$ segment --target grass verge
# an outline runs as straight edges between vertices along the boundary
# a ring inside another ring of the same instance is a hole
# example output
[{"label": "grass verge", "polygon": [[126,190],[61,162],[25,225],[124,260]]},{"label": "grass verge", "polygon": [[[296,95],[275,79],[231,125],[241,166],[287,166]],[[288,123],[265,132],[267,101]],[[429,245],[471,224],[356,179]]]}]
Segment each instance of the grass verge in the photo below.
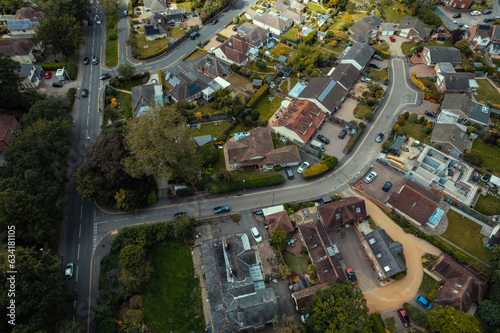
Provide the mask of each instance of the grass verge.
[{"label": "grass verge", "polygon": [[437,281],[432,277],[428,274],[424,272],[423,279],[418,291],[420,295],[421,295],[426,298],[430,291],[440,284],[439,283],[438,281]]},{"label": "grass verge", "polygon": [[118,65],[118,41],[117,39],[113,40],[106,39],[105,60],[105,65],[109,67],[113,67]]},{"label": "grass verge", "polygon": [[500,148],[490,145],[478,139],[473,141],[472,149],[472,153],[476,153],[482,156],[483,162],[482,168],[489,170],[496,173],[500,173]]}]

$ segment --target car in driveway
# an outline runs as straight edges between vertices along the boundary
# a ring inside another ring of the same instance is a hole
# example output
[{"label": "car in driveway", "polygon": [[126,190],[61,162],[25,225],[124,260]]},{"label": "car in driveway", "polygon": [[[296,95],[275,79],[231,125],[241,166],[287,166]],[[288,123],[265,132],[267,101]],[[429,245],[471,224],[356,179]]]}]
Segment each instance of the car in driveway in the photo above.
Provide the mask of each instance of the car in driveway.
[{"label": "car in driveway", "polygon": [[87,89],[83,89],[81,95],[84,99],[85,98],[88,97],[89,91]]},{"label": "car in driveway", "polygon": [[52,82],[52,87],[58,88],[62,88],[63,86],[64,85],[60,82],[54,82],[53,84]]},{"label": "car in driveway", "polygon": [[286,174],[288,179],[291,180],[295,179],[294,178],[294,175],[292,169],[288,166],[284,168]]},{"label": "car in driveway", "polygon": [[460,18],[462,15],[459,13],[455,14],[451,17],[454,18]]},{"label": "car in driveway", "polygon": [[351,281],[353,285],[357,285],[358,283],[356,276],[353,269],[351,268],[347,268],[346,271],[347,276],[350,281]]},{"label": "car in driveway", "polygon": [[363,77],[362,76],[361,81],[366,83],[371,82],[371,79],[367,77]]},{"label": "car in driveway", "polygon": [[74,264],[72,263],[68,263],[66,266],[65,271],[65,275],[66,279],[71,279],[73,278],[74,270]]},{"label": "car in driveway", "polygon": [[370,62],[369,65],[369,67],[376,69],[380,69],[381,67],[378,63]]},{"label": "car in driveway", "polygon": [[384,138],[384,134],[383,133],[379,133],[377,136],[375,141],[378,143],[382,142],[383,138]]},{"label": "car in driveway", "polygon": [[184,216],[187,216],[187,213],[185,212],[178,212],[174,214],[174,219],[177,219]]},{"label": "car in driveway", "polygon": [[232,29],[233,31],[237,31],[238,30],[238,26],[233,26]]},{"label": "car in driveway", "polygon": [[222,43],[223,42],[225,41],[224,38],[223,38],[219,36],[217,36],[216,39],[217,41]]},{"label": "car in driveway", "polygon": [[412,326],[409,318],[407,314],[405,309],[404,308],[402,309],[397,310],[398,315],[405,328]]},{"label": "car in driveway", "polygon": [[389,37],[391,38],[389,38],[391,42],[395,42],[396,41],[395,37],[391,36]]},{"label": "car in driveway", "polygon": [[330,139],[329,139],[326,137],[320,134],[317,136],[318,140],[319,140],[324,143],[326,144],[330,143]]},{"label": "car in driveway", "polygon": [[364,180],[365,183],[370,183],[377,177],[377,173],[374,171],[372,171]]},{"label": "car in driveway", "polygon": [[45,76],[45,79],[50,79],[52,74],[51,72],[46,72],[44,76]]},{"label": "car in driveway", "polygon": [[230,206],[226,205],[225,206],[221,206],[215,207],[213,210],[215,215],[216,214],[222,213],[226,212],[230,212],[231,211]]},{"label": "car in driveway", "polygon": [[470,14],[473,16],[477,16],[481,15],[481,12],[479,11],[472,11]]},{"label": "car in driveway", "polygon": [[307,162],[303,162],[299,167],[297,170],[297,173],[301,174],[311,165]]},{"label": "car in driveway", "polygon": [[111,74],[107,73],[105,73],[100,76],[100,80],[105,80],[111,78]]},{"label": "car in driveway", "polygon": [[252,227],[251,229],[251,233],[256,242],[257,243],[261,243],[262,241],[262,237],[259,232],[257,228],[256,227]]},{"label": "car in driveway", "polygon": [[482,13],[484,15],[488,15],[492,13],[492,10],[490,9],[486,10],[483,10]]},{"label": "car in driveway", "polygon": [[432,307],[431,303],[423,297],[422,296],[418,296],[416,299],[416,302],[420,305],[426,309],[431,309]]},{"label": "car in driveway", "polygon": [[93,56],[92,61],[93,64],[96,65],[99,63],[99,58],[97,56]]},{"label": "car in driveway", "polygon": [[493,22],[495,20],[492,18],[486,18],[482,21],[485,23]]},{"label": "car in driveway", "polygon": [[392,182],[388,181],[386,181],[386,182],[382,188],[383,191],[388,192],[389,190],[392,186]]},{"label": "car in driveway", "polygon": [[84,65],[88,65],[90,62],[90,61],[89,57],[84,57],[83,61]]},{"label": "car in driveway", "polygon": [[427,115],[431,117],[436,118],[437,116],[438,115],[434,112],[430,110],[426,110],[425,113],[425,115]]},{"label": "car in driveway", "polygon": [[339,133],[338,138],[343,139],[344,139],[347,134],[347,130],[344,129]]},{"label": "car in driveway", "polygon": [[380,61],[383,61],[383,58],[380,56],[375,54],[374,56],[373,54],[373,58]]}]

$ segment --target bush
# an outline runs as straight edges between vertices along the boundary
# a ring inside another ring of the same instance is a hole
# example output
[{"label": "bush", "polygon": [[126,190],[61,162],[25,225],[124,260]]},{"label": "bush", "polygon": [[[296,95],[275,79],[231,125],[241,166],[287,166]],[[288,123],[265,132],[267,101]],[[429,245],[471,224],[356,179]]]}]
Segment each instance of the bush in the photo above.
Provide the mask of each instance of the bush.
[{"label": "bush", "polygon": [[405,111],[403,115],[404,119],[408,119],[409,115],[410,115],[408,111]]},{"label": "bush", "polygon": [[188,196],[193,194],[193,190],[189,188],[185,188],[187,189],[180,189],[176,191],[176,195],[181,196],[181,197],[184,196]]},{"label": "bush", "polygon": [[423,91],[427,90],[426,89],[425,85],[416,77],[416,73],[412,73],[411,76],[411,82],[415,84],[417,87]]},{"label": "bush", "polygon": [[406,272],[400,272],[396,274],[393,278],[397,281],[401,279],[405,276],[406,276]]},{"label": "bush", "polygon": [[387,141],[382,144],[382,149],[384,150],[388,150],[390,147],[391,143]]},{"label": "bush", "polygon": [[426,327],[425,320],[425,316],[424,311],[423,311],[416,307],[414,307],[408,303],[404,303],[403,306],[407,312],[408,315],[416,325],[422,327]]},{"label": "bush", "polygon": [[350,151],[361,134],[363,130],[363,129],[360,128],[356,134],[351,137],[348,143],[345,148],[345,151],[348,152]]},{"label": "bush", "polygon": [[152,191],[148,194],[147,199],[147,204],[150,205],[151,205],[157,202],[157,199],[155,191]]},{"label": "bush", "polygon": [[239,222],[240,220],[240,214],[233,214],[232,217],[232,221],[235,222]]},{"label": "bush", "polygon": [[408,119],[409,122],[414,123],[416,122],[418,115],[414,113],[411,113]]},{"label": "bush", "polygon": [[76,92],[77,94],[76,88],[69,88],[66,94],[66,97],[69,99],[71,107],[69,108],[72,109],[75,101]]},{"label": "bush", "polygon": [[279,171],[283,169],[282,168],[281,165],[277,165],[273,167],[274,172],[275,171]]},{"label": "bush", "polygon": [[247,104],[247,108],[252,108],[259,103],[262,98],[264,97],[268,90],[269,86],[266,84],[265,84],[255,93]]},{"label": "bush", "polygon": [[370,320],[373,332],[376,333],[386,333],[384,324],[379,313],[372,313],[370,316]]},{"label": "bush", "polygon": [[303,179],[309,179],[320,176],[320,175],[333,168],[338,162],[338,158],[334,156],[332,156],[305,170],[302,174]]},{"label": "bush", "polygon": [[438,290],[436,289],[432,289],[428,294],[426,298],[431,302],[436,298]]},{"label": "bush", "polygon": [[135,58],[138,60],[145,60],[149,59],[154,58],[163,54],[166,52],[166,47],[164,47],[158,51],[155,52],[149,55],[145,56],[140,56],[140,55]]},{"label": "bush", "polygon": [[[228,184],[222,184],[213,180],[211,177],[207,180],[203,180],[203,189],[208,189],[210,193],[223,193],[240,190],[244,188],[258,188],[266,186],[273,185],[281,184],[285,182],[285,177],[280,174],[272,174],[264,177],[253,179],[249,179],[244,182],[241,180],[233,181]],[[196,188],[200,189],[201,187],[198,183]]]}]

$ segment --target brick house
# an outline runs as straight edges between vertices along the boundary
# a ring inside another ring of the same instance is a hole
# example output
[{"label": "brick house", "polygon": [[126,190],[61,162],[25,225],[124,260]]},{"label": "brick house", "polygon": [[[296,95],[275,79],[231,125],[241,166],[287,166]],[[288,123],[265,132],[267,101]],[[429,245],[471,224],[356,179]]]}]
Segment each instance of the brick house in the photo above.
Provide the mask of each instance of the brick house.
[{"label": "brick house", "polygon": [[449,9],[456,10],[464,10],[469,8],[470,7],[473,0],[444,0],[443,3],[444,6]]},{"label": "brick house", "polygon": [[237,35],[233,35],[221,44],[214,51],[214,55],[219,58],[231,64],[236,64],[240,66],[244,66],[248,63],[249,59],[248,54],[251,48],[250,44],[247,43],[241,36]]},{"label": "brick house", "polygon": [[397,29],[397,34],[402,37],[407,38],[411,42],[422,42],[426,40],[430,34],[432,30],[426,26],[422,21],[418,19],[414,19],[410,17],[406,16],[401,21]]},{"label": "brick house", "polygon": [[346,224],[364,220],[367,216],[365,204],[363,199],[355,197],[348,197],[341,200],[335,201],[318,206],[318,210],[323,224],[327,230],[335,229]]},{"label": "brick house", "polygon": [[490,44],[493,40],[494,27],[490,25],[479,24],[473,26],[467,31],[466,36],[470,44],[471,48],[477,51],[486,49]]}]

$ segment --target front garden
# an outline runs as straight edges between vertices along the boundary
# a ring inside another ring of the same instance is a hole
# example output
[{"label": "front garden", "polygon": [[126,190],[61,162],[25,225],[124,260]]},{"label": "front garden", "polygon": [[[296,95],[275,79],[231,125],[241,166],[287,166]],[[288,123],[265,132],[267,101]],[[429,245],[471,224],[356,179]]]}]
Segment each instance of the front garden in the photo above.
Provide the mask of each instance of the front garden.
[{"label": "front garden", "polygon": [[500,94],[497,89],[497,88],[492,85],[487,79],[477,79],[477,84],[478,82],[479,88],[477,89],[477,93],[476,100],[480,103],[487,104],[489,104],[487,103],[500,105]]}]

